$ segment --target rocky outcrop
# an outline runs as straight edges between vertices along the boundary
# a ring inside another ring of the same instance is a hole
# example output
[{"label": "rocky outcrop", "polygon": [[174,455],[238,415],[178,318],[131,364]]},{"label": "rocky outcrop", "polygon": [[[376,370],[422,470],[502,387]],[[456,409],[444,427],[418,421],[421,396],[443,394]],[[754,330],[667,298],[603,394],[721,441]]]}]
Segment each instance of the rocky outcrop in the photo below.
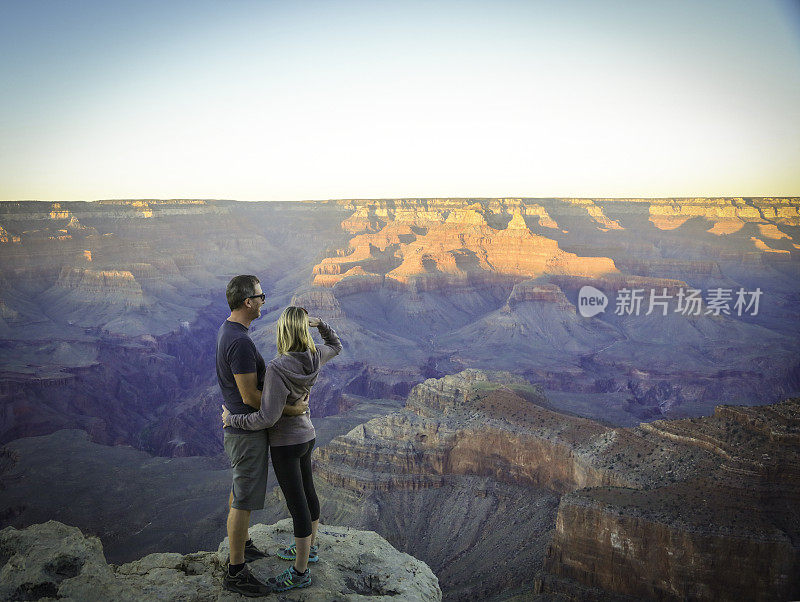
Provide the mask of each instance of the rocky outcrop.
[{"label": "rocky outcrop", "polygon": [[12,322],[18,320],[20,316],[19,312],[16,311],[8,306],[4,301],[0,300],[0,318],[4,321]]},{"label": "rocky outcrop", "polygon": [[575,306],[570,303],[561,289],[557,285],[550,283],[539,283],[532,281],[525,281],[515,285],[503,309],[509,311],[518,304],[526,302],[538,301],[554,304],[557,308],[567,312],[575,313]]},{"label": "rocky outcrop", "polygon": [[776,254],[780,257],[784,259],[790,259],[791,251],[787,249],[776,249],[772,247],[762,240],[754,236],[751,236],[750,239],[753,243],[756,249],[763,252],[768,253]]},{"label": "rocky outcrop", "polygon": [[[452,490],[453,479],[474,476],[538,491],[541,487],[562,495],[551,543],[539,558],[543,571],[525,581],[532,592],[583,599],[592,591],[600,601],[620,596],[661,599],[731,599],[738,590],[752,599],[789,599],[800,594],[800,505],[800,444],[797,433],[800,422],[800,399],[759,407],[720,406],[713,417],[646,423],[634,428],[614,428],[556,411],[544,397],[519,378],[501,373],[468,371],[415,386],[403,411],[367,422],[320,450],[316,468],[336,499],[345,500],[352,492],[369,498],[385,513],[400,512],[391,505],[403,491]],[[350,516],[366,525],[363,513],[340,502],[339,521]],[[469,581],[467,566],[451,572]],[[417,553],[439,571],[437,560]],[[718,560],[735,556],[740,561],[729,563]],[[468,521],[459,528],[470,533]],[[454,583],[443,581],[445,592]]]},{"label": "rocky outcrop", "polygon": [[[436,572],[448,599],[492,597],[511,588],[532,589],[532,571],[521,571],[501,584],[491,566],[478,560],[500,554],[509,545],[520,548],[519,558],[529,567],[540,567],[555,517],[553,502],[557,495],[585,486],[603,484],[632,485],[644,477],[635,471],[626,474],[612,471],[613,460],[595,452],[628,444],[627,436],[588,420],[552,412],[541,392],[523,379],[504,373],[468,370],[456,375],[428,380],[411,390],[404,410],[365,423],[320,449],[314,472],[319,478],[326,515],[336,516],[336,521],[381,531],[395,546],[426,560]],[[448,508],[445,517],[431,522],[423,508]]]},{"label": "rocky outcrop", "polygon": [[[577,444],[583,435],[603,443],[609,429],[585,419],[557,414],[539,404],[547,403],[537,388],[511,374],[469,370],[459,374],[426,381],[413,389],[403,410],[363,424],[319,449],[315,467],[324,514],[346,524],[379,531],[400,549],[426,560],[439,577],[446,599],[488,599],[514,588],[532,589],[533,570],[521,570],[501,583],[488,558],[500,557],[508,547],[515,548],[522,567],[540,567],[553,525],[558,494],[587,484],[630,483],[609,470],[608,461],[594,458],[591,445],[582,447]],[[622,477],[636,480],[635,474]]]},{"label": "rocky outcrop", "polygon": [[[357,209],[355,215],[372,214],[385,220],[384,227],[374,220],[352,219],[343,225],[353,232],[359,223],[365,228],[350,241],[347,249],[325,259],[314,268],[314,284],[321,286],[337,286],[349,277],[364,280],[364,275],[370,275],[373,289],[382,285],[381,275],[388,286],[421,290],[441,289],[476,282],[500,281],[522,277],[532,278],[548,274],[566,274],[589,276],[618,273],[613,261],[603,257],[581,257],[560,249],[557,242],[530,231],[519,207],[505,208],[498,213],[484,203],[458,205],[451,202],[443,206],[431,203],[415,212],[410,203],[392,207],[371,206]],[[602,210],[591,205],[595,217],[606,227],[619,227],[617,223],[602,216]]]},{"label": "rocky outcrop", "polygon": [[[639,488],[593,488],[574,491],[561,499],[554,538],[537,585],[538,591],[570,593],[569,582],[577,585],[570,597],[579,600],[581,587],[589,586],[624,595],[657,599],[734,599],[744,596],[753,600],[796,599],[800,593],[800,438],[800,398],[793,398],[777,405],[758,407],[719,406],[712,417],[644,424],[637,431],[657,436],[677,452],[668,473],[670,483]],[[686,465],[685,452],[701,449],[715,455],[715,461]]]},{"label": "rocky outcrop", "polygon": [[540,391],[521,378],[505,373],[469,369],[455,375],[427,380],[410,391],[404,410],[365,423],[321,449],[317,467],[320,475],[331,483],[357,490],[376,490],[415,489],[441,484],[444,475],[455,474],[489,476],[497,480],[545,487],[562,493],[580,488],[613,484],[621,486],[642,486],[653,478],[648,467],[631,466],[629,470],[612,469],[617,462],[608,452],[611,448],[629,453],[652,451],[652,445],[626,429],[613,429],[587,419],[555,412]]},{"label": "rocky outcrop", "polygon": [[316,272],[314,279],[314,284],[321,286],[335,287],[337,294],[345,295],[371,291],[375,291],[381,288],[385,279],[383,275],[368,272],[362,267],[357,265],[350,268],[342,274],[338,273],[341,268],[339,267],[328,266],[324,268],[315,267],[315,270],[330,270],[338,272],[334,274]]},{"label": "rocky outcrop", "polygon": [[[29,600],[52,599],[81,601],[102,600],[136,601],[150,599],[199,601],[242,599],[239,595],[224,590],[221,584],[228,552],[227,538],[216,552],[200,552],[184,555],[173,553],[156,553],[119,566],[106,564],[100,539],[84,536],[79,529],[53,521],[19,530],[9,527],[0,532],[0,600]],[[320,563],[312,565],[312,586],[280,594],[282,600],[360,600],[367,598],[378,600],[437,601],[442,597],[436,577],[424,563],[394,549],[376,533],[335,526],[321,525],[318,534]],[[285,545],[292,536],[291,519],[286,519],[274,525],[257,524],[250,527],[249,534],[257,546],[270,552]],[[273,556],[250,563],[251,570],[264,580],[283,571],[290,564]]]},{"label": "rocky outcrop", "polygon": [[[74,236],[82,238],[97,233],[95,229],[84,225],[70,209],[73,204],[61,203],[48,203],[28,202],[24,207],[28,210],[20,211],[0,211],[0,218],[10,233],[0,225],[0,243],[27,243],[39,241],[61,241],[70,240]],[[4,209],[23,208],[17,203],[3,203]]]},{"label": "rocky outcrop", "polygon": [[144,305],[143,292],[141,286],[129,270],[96,270],[85,268],[70,268],[64,267],[61,271],[55,287],[66,293],[74,293],[83,300],[101,303],[118,303],[131,306],[140,306]]},{"label": "rocky outcrop", "polygon": [[711,261],[663,258],[653,258],[643,259],[635,257],[630,257],[626,259],[617,261],[618,267],[626,272],[644,277],[674,279],[686,281],[695,281],[711,278],[722,279],[722,274],[717,262]]},{"label": "rocky outcrop", "polygon": [[0,244],[13,243],[19,243],[21,239],[17,236],[12,235],[4,228],[0,224]]},{"label": "rocky outcrop", "polygon": [[611,219],[605,215],[603,208],[595,200],[591,199],[572,198],[563,200],[569,206],[564,209],[564,213],[576,216],[588,216],[592,221],[594,226],[601,231],[618,230],[624,229],[617,220]]},{"label": "rocky outcrop", "polygon": [[800,225],[800,213],[797,206],[798,199],[786,198],[781,199],[771,198],[685,198],[670,200],[654,200],[649,203],[650,220],[660,229],[675,229],[692,217],[701,217],[714,221],[713,234],[729,234],[736,231],[748,222],[764,223],[768,220],[775,220],[779,223],[790,226]]},{"label": "rocky outcrop", "polygon": [[113,216],[117,218],[137,219],[159,218],[178,215],[221,215],[229,213],[229,204],[213,200],[191,199],[176,199],[172,200],[152,199],[141,199],[139,200],[103,200],[92,203],[88,210],[94,209],[98,212],[102,212],[106,216]]},{"label": "rocky outcrop", "polygon": [[304,307],[312,316],[325,316],[325,319],[340,319],[345,317],[340,305],[336,297],[330,289],[315,289],[307,292],[294,295],[291,300],[291,305]]}]

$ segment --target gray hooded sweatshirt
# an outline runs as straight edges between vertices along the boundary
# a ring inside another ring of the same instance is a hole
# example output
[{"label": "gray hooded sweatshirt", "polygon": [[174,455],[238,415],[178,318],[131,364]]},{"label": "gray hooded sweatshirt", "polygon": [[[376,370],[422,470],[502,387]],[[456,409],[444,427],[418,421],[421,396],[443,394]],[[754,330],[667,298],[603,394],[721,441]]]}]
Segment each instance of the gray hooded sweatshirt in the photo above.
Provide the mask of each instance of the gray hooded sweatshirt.
[{"label": "gray hooded sweatshirt", "polygon": [[318,329],[324,341],[323,345],[316,346],[316,351],[290,352],[286,355],[278,355],[267,365],[259,411],[246,414],[233,414],[229,416],[229,426],[249,430],[267,429],[271,447],[284,446],[308,442],[315,438],[316,434],[308,412],[297,416],[282,416],[286,404],[293,405],[308,397],[322,366],[342,350],[342,345],[338,337],[328,324],[320,321]]}]

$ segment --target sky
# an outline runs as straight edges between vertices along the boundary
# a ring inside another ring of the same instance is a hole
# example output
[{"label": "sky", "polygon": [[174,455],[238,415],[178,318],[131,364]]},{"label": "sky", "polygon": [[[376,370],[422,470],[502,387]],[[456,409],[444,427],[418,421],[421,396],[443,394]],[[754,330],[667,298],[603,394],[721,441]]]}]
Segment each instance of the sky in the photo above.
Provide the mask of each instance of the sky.
[{"label": "sky", "polygon": [[142,2],[2,0],[0,4],[0,199],[81,200],[132,198],[215,198],[270,201],[349,198],[452,197],[597,197],[800,196],[800,2],[796,0],[483,1],[177,1]]}]

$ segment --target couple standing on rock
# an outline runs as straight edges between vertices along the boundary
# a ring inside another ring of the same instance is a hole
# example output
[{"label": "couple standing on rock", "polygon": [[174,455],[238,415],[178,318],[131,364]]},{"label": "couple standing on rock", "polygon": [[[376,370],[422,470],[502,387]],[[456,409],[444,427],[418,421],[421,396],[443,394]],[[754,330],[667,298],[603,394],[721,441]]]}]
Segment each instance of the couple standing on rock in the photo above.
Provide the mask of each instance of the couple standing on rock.
[{"label": "couple standing on rock", "polygon": [[[316,435],[309,416],[309,394],[322,365],[339,353],[342,346],[335,332],[319,318],[309,317],[304,308],[291,306],[284,310],[277,323],[277,355],[267,365],[248,334],[250,323],[259,317],[266,298],[258,279],[250,274],[233,277],[225,293],[232,313],[220,327],[217,338],[216,365],[218,380],[223,396],[224,446],[233,470],[233,483],[229,501],[227,528],[230,550],[229,562],[223,582],[225,589],[248,596],[256,596],[311,585],[308,563],[319,561],[315,544],[320,508],[311,473],[311,457]],[[264,508],[270,449],[274,470],[293,520],[295,544],[279,550],[276,555],[285,560],[294,560],[293,566],[264,584],[247,568],[246,563],[266,556],[248,537],[250,511]],[[316,346],[308,327],[317,327],[324,341],[324,345]]]}]

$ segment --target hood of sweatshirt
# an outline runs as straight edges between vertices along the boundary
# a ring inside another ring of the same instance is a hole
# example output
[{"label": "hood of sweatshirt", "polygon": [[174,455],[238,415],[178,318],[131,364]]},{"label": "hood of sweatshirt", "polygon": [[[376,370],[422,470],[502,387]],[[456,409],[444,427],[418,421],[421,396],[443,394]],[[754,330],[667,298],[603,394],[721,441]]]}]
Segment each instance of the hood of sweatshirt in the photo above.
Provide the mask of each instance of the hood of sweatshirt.
[{"label": "hood of sweatshirt", "polygon": [[275,367],[283,382],[290,392],[288,403],[292,403],[306,396],[316,381],[320,368],[320,354],[308,350],[301,352],[289,352],[285,355],[278,355],[269,363]]}]

